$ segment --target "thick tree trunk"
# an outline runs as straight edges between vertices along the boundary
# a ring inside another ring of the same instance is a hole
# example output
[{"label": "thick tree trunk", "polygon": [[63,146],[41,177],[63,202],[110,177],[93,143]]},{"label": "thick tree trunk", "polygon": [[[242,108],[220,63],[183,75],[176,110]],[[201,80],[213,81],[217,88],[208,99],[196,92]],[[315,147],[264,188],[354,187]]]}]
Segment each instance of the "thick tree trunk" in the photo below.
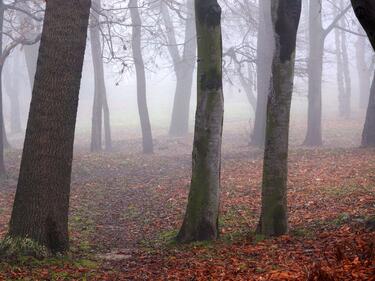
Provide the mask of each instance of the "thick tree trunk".
[{"label": "thick tree trunk", "polygon": [[273,48],[274,44],[272,35],[271,12],[271,0],[259,0],[259,24],[258,29],[257,52],[257,102],[254,126],[254,129],[251,136],[251,145],[263,146],[265,139],[266,113],[267,103],[267,97],[269,89],[272,64]]},{"label": "thick tree trunk", "polygon": [[309,0],[309,33],[310,37],[309,44],[308,78],[308,113],[307,132],[304,144],[310,146],[318,146],[322,145],[322,78],[323,64],[324,42],[324,37],[322,25],[321,2],[317,0]]},{"label": "thick tree trunk", "polygon": [[182,58],[179,52],[177,45],[173,24],[169,14],[168,7],[162,2],[161,10],[167,31],[168,43],[168,49],[173,62],[176,78],[176,87],[172,112],[171,122],[169,130],[169,136],[183,136],[187,134],[189,129],[189,122],[190,104],[193,80],[193,76],[195,67],[196,50],[195,29],[195,25],[194,4],[193,0],[187,0],[186,5],[187,12],[185,24],[185,32],[184,36],[185,40]]},{"label": "thick tree trunk", "polygon": [[74,135],[83,60],[85,50],[87,30],[90,7],[90,0],[67,1],[63,0],[47,0],[46,5],[46,10],[35,79],[26,134],[18,184],[9,229],[8,238],[26,238],[46,247],[54,253],[63,252],[69,248],[68,229],[68,215]]},{"label": "thick tree trunk", "polygon": [[153,143],[151,127],[147,105],[146,88],[146,82],[145,71],[142,53],[141,42],[141,26],[142,24],[138,9],[138,0],[130,0],[129,5],[132,22],[132,48],[134,61],[136,70],[137,86],[137,97],[138,107],[142,131],[143,143],[143,152],[147,154],[149,153],[153,153]]},{"label": "thick tree trunk", "polygon": [[285,234],[288,230],[287,197],[288,153],[289,124],[291,103],[293,88],[295,53],[297,31],[301,12],[301,0],[274,0],[271,5],[272,13],[272,22],[274,29],[275,49],[272,67],[272,75],[270,88],[267,105],[267,120],[262,192],[262,204],[260,221],[258,228],[258,232],[266,236],[276,236]]},{"label": "thick tree trunk", "polygon": [[[369,99],[369,91],[371,82],[371,76],[369,64],[366,60],[366,38],[358,35],[358,39],[356,45],[356,55],[357,69],[359,85],[359,105],[360,109],[366,109]],[[360,28],[360,33],[362,30]]]},{"label": "thick tree trunk", "polygon": [[212,240],[217,238],[219,234],[218,226],[219,206],[220,179],[221,159],[221,151],[224,105],[222,85],[222,48],[221,25],[221,9],[216,0],[195,0],[196,24],[198,48],[197,108],[196,113],[192,169],[192,176],[188,204],[183,223],[177,238],[178,242],[186,242],[208,240]]},{"label": "thick tree trunk", "polygon": [[[3,104],[2,83],[2,74],[3,64],[0,64],[0,176],[3,176],[5,173],[4,154],[4,150],[6,143],[5,130],[3,112]],[[3,48],[3,36],[2,36],[4,17],[4,5],[3,0],[0,0],[0,32],[1,30],[0,39],[0,50],[4,49]]]}]

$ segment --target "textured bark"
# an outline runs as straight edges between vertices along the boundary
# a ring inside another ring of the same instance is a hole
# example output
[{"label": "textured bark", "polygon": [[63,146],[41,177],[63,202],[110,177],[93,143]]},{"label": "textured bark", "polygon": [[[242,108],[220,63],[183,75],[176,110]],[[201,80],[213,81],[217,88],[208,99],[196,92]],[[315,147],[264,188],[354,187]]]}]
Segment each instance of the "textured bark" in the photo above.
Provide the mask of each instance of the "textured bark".
[{"label": "textured bark", "polygon": [[[93,108],[92,119],[91,144],[91,151],[96,152],[102,150],[102,139],[103,117],[104,115],[105,150],[110,150],[112,146],[110,124],[110,116],[107,102],[107,98],[104,74],[104,70],[102,56],[102,49],[100,40],[99,21],[98,23],[99,15],[93,11],[91,19],[90,34],[93,66],[94,70],[94,79],[95,83]],[[101,10],[101,4],[100,0],[96,0],[91,4],[96,7],[96,11]]]},{"label": "textured bark", "polygon": [[288,229],[287,198],[288,153],[289,126],[291,102],[292,98],[294,73],[296,38],[301,11],[301,0],[276,0],[271,3],[272,15],[272,24],[274,28],[275,48],[272,69],[271,84],[267,104],[267,119],[263,177],[262,190],[262,202],[261,215],[258,228],[259,233],[266,236],[278,236],[287,233]]},{"label": "textured bark", "polygon": [[138,9],[138,4],[137,0],[129,0],[129,6],[132,22],[132,47],[134,63],[135,63],[137,83],[137,97],[138,107],[142,131],[143,145],[143,152],[148,154],[149,153],[153,153],[153,143],[151,127],[147,105],[146,88],[146,84],[145,71],[142,53],[141,40],[141,24],[142,24]]},{"label": "textured bark", "polygon": [[271,74],[273,51],[274,40],[272,36],[271,11],[271,0],[261,0],[259,3],[259,24],[258,29],[257,52],[257,102],[254,126],[254,129],[251,136],[251,145],[263,146],[265,139],[266,114],[267,102],[267,98]]},{"label": "textured bark", "polygon": [[167,31],[168,45],[168,50],[173,61],[176,78],[176,87],[172,112],[171,122],[169,130],[169,134],[172,136],[182,136],[188,134],[189,124],[189,118],[190,104],[193,80],[193,75],[195,66],[196,50],[195,29],[194,20],[195,16],[194,13],[193,0],[187,0],[186,5],[187,13],[185,27],[185,34],[184,36],[185,40],[182,57],[177,47],[177,44],[173,24],[169,14],[168,8],[165,3],[161,2],[161,11]]},{"label": "textured bark", "polygon": [[29,238],[55,252],[62,252],[68,249],[69,245],[68,232],[68,215],[74,135],[80,85],[90,6],[90,0],[67,1],[63,0],[48,0],[46,4],[46,10],[30,109],[17,189],[10,223],[8,236],[15,238]]},{"label": "textured bark", "polygon": [[[366,32],[372,46],[375,51],[375,5],[374,1],[366,0],[351,0],[352,5],[355,13],[360,23]],[[370,92],[370,96],[368,106],[364,128],[362,136],[362,147],[375,147],[375,73],[374,76]]]},{"label": "textured bark", "polygon": [[322,10],[321,1],[317,0],[309,0],[309,34],[310,38],[309,43],[308,77],[308,115],[307,132],[304,144],[311,146],[318,146],[322,145],[322,78],[323,64],[324,42],[324,34],[322,24]]},{"label": "textured bark", "polygon": [[[359,85],[359,107],[362,109],[366,109],[369,99],[370,86],[371,82],[371,73],[369,64],[366,60],[366,38],[358,35],[358,39],[356,43],[356,57],[357,69]],[[363,30],[359,30],[360,33]]]},{"label": "textured bark", "polygon": [[188,202],[184,220],[177,238],[178,242],[186,242],[208,240],[216,239],[219,234],[218,227],[220,180],[221,156],[221,151],[223,120],[224,103],[222,85],[222,48],[221,25],[221,9],[216,0],[195,0],[196,23],[198,50],[197,106],[195,124],[195,129],[192,160],[192,177]]}]

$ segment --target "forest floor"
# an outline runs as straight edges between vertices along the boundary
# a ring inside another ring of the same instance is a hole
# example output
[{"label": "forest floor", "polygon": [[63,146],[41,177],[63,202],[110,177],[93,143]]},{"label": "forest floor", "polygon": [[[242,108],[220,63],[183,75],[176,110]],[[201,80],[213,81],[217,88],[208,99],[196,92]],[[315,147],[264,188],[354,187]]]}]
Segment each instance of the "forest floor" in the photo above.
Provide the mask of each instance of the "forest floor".
[{"label": "forest floor", "polygon": [[[224,139],[222,177],[220,227],[221,235],[219,241],[178,245],[173,240],[181,224],[187,199],[191,168],[191,137],[173,139],[158,137],[154,155],[141,155],[139,140],[116,141],[112,152],[89,154],[86,147],[78,145],[75,150],[72,184],[70,222],[71,252],[66,256],[40,260],[25,257],[16,261],[0,261],[0,280],[321,280],[375,280],[375,231],[366,222],[375,212],[375,149],[353,148],[358,139],[352,139],[352,127],[359,124],[347,124],[343,127],[328,123],[329,132],[324,148],[313,149],[295,145],[300,141],[297,127],[290,153],[288,198],[290,230],[289,235],[267,240],[254,233],[259,216],[262,163],[262,150],[246,146],[246,135],[228,133]],[[0,181],[0,239],[5,235],[14,196],[21,152],[17,149],[7,152],[8,177]]]}]

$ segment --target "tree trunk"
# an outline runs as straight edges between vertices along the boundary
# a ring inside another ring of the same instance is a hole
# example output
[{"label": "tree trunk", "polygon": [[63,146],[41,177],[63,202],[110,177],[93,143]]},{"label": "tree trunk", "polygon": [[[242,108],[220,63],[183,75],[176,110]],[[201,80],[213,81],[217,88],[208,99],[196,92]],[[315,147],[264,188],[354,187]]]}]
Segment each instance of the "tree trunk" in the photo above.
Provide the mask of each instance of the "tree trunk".
[{"label": "tree trunk", "polygon": [[[366,32],[374,51],[375,49],[375,4],[373,1],[369,1],[351,0],[352,5],[355,13],[360,23]],[[370,92],[370,96],[368,106],[364,128],[362,136],[362,147],[375,147],[375,72]]]},{"label": "tree trunk", "polygon": [[251,138],[251,145],[263,146],[265,139],[266,113],[267,103],[267,96],[269,89],[272,64],[273,48],[274,44],[272,35],[271,12],[271,0],[259,0],[259,24],[258,29],[257,52],[257,102],[254,126]]},{"label": "tree trunk", "polygon": [[146,90],[146,84],[145,71],[142,53],[141,44],[141,26],[142,24],[138,9],[138,4],[137,0],[130,0],[129,5],[132,22],[132,47],[134,63],[135,63],[137,83],[137,97],[138,107],[142,131],[143,143],[143,152],[147,154],[153,153],[153,143],[151,127],[147,105]]},{"label": "tree trunk", "polygon": [[[3,105],[2,84],[2,74],[3,64],[0,64],[0,176],[2,176],[5,174],[4,153],[5,143],[6,145],[5,130],[3,114]],[[3,35],[2,37],[4,18],[4,5],[3,0],[0,0],[0,32],[1,30],[0,39],[0,50],[4,49],[3,48]]]},{"label": "tree trunk", "polygon": [[[339,97],[339,109],[341,117],[346,119],[350,118],[351,114],[351,81],[349,65],[349,61],[347,47],[347,37],[345,31],[342,30],[340,31],[341,39],[342,61],[343,65],[344,88],[344,90]],[[343,28],[347,28],[346,20],[343,17],[340,22]],[[344,4],[343,0],[340,0],[340,9],[343,10],[344,8]]]},{"label": "tree trunk", "polygon": [[189,122],[190,104],[193,80],[193,76],[195,67],[196,50],[195,29],[194,18],[195,20],[194,9],[194,4],[193,0],[187,0],[186,4],[187,12],[185,27],[185,40],[182,58],[180,55],[177,45],[173,24],[169,14],[168,7],[162,2],[161,10],[167,31],[168,43],[168,49],[173,62],[176,78],[176,87],[172,112],[172,116],[169,131],[169,136],[183,136],[187,134],[189,129]]},{"label": "tree trunk", "polygon": [[301,0],[274,0],[271,5],[272,13],[272,24],[274,29],[275,47],[272,69],[271,83],[267,105],[267,119],[263,177],[262,190],[262,202],[261,215],[258,230],[259,233],[266,236],[279,236],[288,232],[287,195],[288,157],[289,123],[293,86],[295,57],[296,37],[301,11]]},{"label": "tree trunk", "polygon": [[323,64],[324,42],[324,37],[322,25],[321,1],[315,0],[310,0],[309,13],[309,33],[310,37],[309,44],[308,78],[308,113],[307,132],[304,144],[310,146],[318,146],[322,145],[322,78]]},{"label": "tree trunk", "polygon": [[68,230],[68,215],[74,135],[83,60],[86,43],[87,30],[90,7],[90,0],[67,1],[63,0],[47,0],[46,9],[36,73],[24,146],[18,184],[9,229],[8,238],[26,238],[46,247],[53,253],[66,251],[69,247]]},{"label": "tree trunk", "polygon": [[195,130],[192,160],[192,175],[189,198],[184,220],[177,238],[178,242],[186,242],[208,240],[216,239],[219,234],[218,227],[220,180],[221,158],[221,151],[224,105],[222,85],[222,48],[221,25],[221,9],[216,0],[195,0],[196,24],[198,48],[198,65],[197,106],[195,124]]},{"label": "tree trunk", "polygon": [[21,123],[19,96],[20,91],[19,90],[19,74],[18,72],[20,68],[19,54],[15,54],[11,61],[11,65],[8,70],[4,74],[5,77],[4,82],[5,89],[10,101],[10,116],[11,114],[10,123],[10,127],[11,133],[16,134],[22,132]]},{"label": "tree trunk", "polygon": [[362,135],[362,144],[361,142],[362,147],[375,147],[375,73],[374,71],[374,76],[370,92],[370,97],[369,99],[368,106],[365,123]]},{"label": "tree trunk", "polygon": [[[102,56],[101,52],[100,35],[98,24],[99,24],[99,16],[94,9],[91,16],[90,29],[89,27],[90,34],[90,38],[92,58],[93,65],[94,71],[94,96],[92,116],[91,143],[91,152],[97,152],[102,150],[102,96],[105,91],[103,66],[101,60]],[[93,1],[92,6],[99,10],[101,6],[100,1]]]},{"label": "tree trunk", "polygon": [[[370,69],[369,64],[366,60],[366,38],[359,35],[356,44],[356,55],[357,69],[359,85],[359,105],[360,109],[366,109],[369,99],[369,93],[371,77]],[[362,32],[362,28],[359,28],[359,32]]]}]

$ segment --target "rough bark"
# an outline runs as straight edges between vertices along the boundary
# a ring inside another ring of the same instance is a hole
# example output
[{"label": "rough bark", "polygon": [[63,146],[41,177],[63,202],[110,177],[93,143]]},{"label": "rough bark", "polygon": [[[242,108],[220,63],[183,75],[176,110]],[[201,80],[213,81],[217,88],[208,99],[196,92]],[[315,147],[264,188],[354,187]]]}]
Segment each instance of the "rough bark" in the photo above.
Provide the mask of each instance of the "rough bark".
[{"label": "rough bark", "polygon": [[309,0],[309,34],[310,38],[309,43],[308,77],[308,114],[307,133],[305,139],[304,144],[310,146],[318,146],[322,145],[322,78],[323,64],[324,42],[324,34],[322,24],[322,10],[321,1],[315,0]]},{"label": "rough bark", "polygon": [[272,25],[274,29],[275,47],[272,69],[271,84],[267,104],[267,118],[262,191],[262,202],[261,215],[258,228],[259,233],[266,236],[278,236],[287,233],[288,229],[287,198],[288,151],[289,126],[291,102],[292,98],[294,73],[296,38],[301,11],[301,0],[276,0],[271,3],[272,15]]},{"label": "rough bark", "polygon": [[[91,144],[91,151],[96,152],[102,150],[102,138],[103,118],[104,116],[105,149],[109,151],[112,147],[110,124],[110,116],[107,102],[107,98],[104,74],[104,70],[102,56],[102,49],[100,40],[99,21],[98,23],[99,15],[93,11],[91,18],[90,34],[93,66],[94,70],[94,79],[95,83],[93,108],[92,119]],[[100,0],[96,0],[91,4],[95,6],[97,11],[101,9],[101,4]]]},{"label": "rough bark", "polygon": [[219,234],[218,227],[220,180],[221,156],[222,130],[223,126],[224,101],[222,86],[222,48],[221,25],[221,9],[216,0],[195,0],[196,23],[198,50],[197,104],[195,124],[195,129],[192,160],[192,177],[188,202],[184,220],[177,238],[178,242],[186,242],[208,240],[216,239]]},{"label": "rough bark", "polygon": [[74,135],[83,60],[85,50],[90,4],[90,0],[67,1],[63,0],[47,0],[46,5],[46,10],[33,90],[17,189],[9,229],[8,237],[30,239],[46,247],[53,253],[66,251],[69,247],[68,230],[68,215]]},{"label": "rough bark", "polygon": [[259,20],[257,46],[257,101],[254,125],[254,129],[251,136],[251,144],[257,146],[263,146],[265,139],[266,113],[267,103],[267,98],[271,74],[273,51],[273,45],[272,28],[270,11],[271,11],[271,0],[261,0],[259,3]]},{"label": "rough bark", "polygon": [[164,22],[167,30],[168,46],[168,50],[173,61],[176,78],[176,87],[169,131],[169,135],[174,136],[183,136],[187,134],[189,129],[189,120],[190,104],[195,64],[196,52],[195,28],[194,21],[195,17],[194,12],[194,4],[193,0],[187,0],[186,5],[187,14],[185,24],[185,32],[184,36],[185,40],[182,56],[181,56],[177,46],[173,24],[169,14],[168,8],[165,3],[161,2],[161,10]]},{"label": "rough bark", "polygon": [[367,111],[366,118],[362,135],[362,141],[361,143],[362,147],[375,147],[375,72],[370,92],[370,96],[369,98]]},{"label": "rough bark", "polygon": [[141,26],[142,24],[138,8],[138,0],[129,0],[129,6],[132,22],[132,47],[134,63],[135,63],[137,84],[137,97],[138,107],[142,131],[143,145],[143,152],[147,154],[153,153],[153,143],[151,127],[147,105],[146,88],[146,83],[145,70],[142,53],[141,40]]}]

